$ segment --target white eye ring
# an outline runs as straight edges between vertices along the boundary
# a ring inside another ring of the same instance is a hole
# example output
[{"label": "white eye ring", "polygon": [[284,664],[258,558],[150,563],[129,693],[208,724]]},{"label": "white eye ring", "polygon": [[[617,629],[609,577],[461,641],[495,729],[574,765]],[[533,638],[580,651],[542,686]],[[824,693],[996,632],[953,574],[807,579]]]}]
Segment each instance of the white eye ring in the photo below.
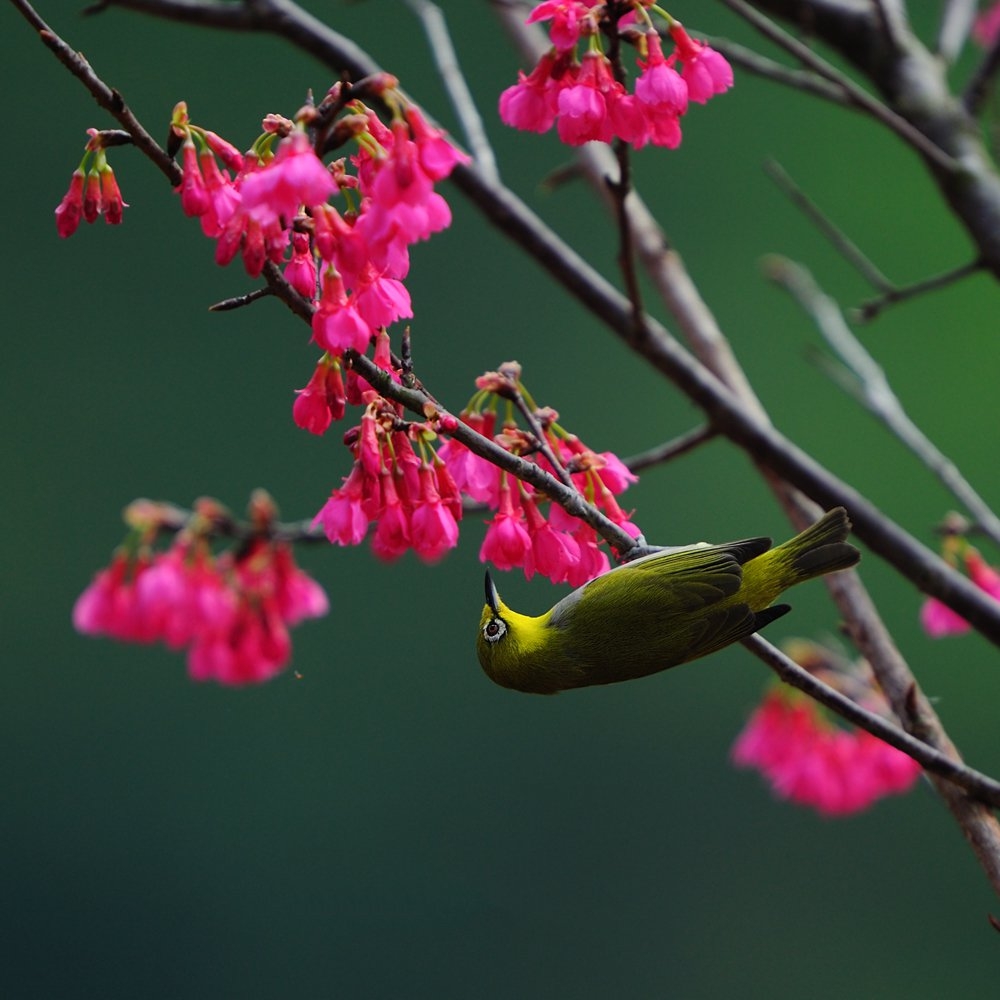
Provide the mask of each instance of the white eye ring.
[{"label": "white eye ring", "polygon": [[499,617],[492,617],[483,628],[483,636],[489,643],[494,643],[500,640],[507,632],[507,627],[505,622]]}]

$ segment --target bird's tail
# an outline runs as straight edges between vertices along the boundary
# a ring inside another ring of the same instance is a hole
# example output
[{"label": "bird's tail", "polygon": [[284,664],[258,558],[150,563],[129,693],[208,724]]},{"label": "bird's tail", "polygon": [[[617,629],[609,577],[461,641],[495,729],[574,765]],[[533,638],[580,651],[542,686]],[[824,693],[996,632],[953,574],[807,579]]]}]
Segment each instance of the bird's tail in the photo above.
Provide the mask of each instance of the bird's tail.
[{"label": "bird's tail", "polygon": [[850,532],[851,524],[844,507],[837,507],[828,512],[814,524],[791,539],[753,559],[744,566],[744,589],[756,597],[751,606],[758,608],[767,607],[783,591],[797,584],[828,573],[849,568],[860,560],[860,552],[846,540]]}]

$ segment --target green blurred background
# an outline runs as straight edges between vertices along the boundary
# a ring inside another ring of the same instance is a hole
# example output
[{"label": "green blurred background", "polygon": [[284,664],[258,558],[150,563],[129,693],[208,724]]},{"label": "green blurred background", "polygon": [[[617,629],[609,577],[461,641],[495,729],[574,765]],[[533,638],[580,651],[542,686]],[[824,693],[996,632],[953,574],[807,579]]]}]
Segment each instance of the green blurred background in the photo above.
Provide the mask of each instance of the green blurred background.
[{"label": "green blurred background", "polygon": [[[294,671],[250,691],[192,684],[177,654],[76,636],[69,621],[73,601],[121,538],[120,508],[139,495],[187,503],[207,493],[240,510],[254,486],[271,489],[287,517],[312,516],[349,466],[337,432],[314,439],[291,423],[292,390],[305,384],[315,358],[306,329],[274,302],[212,316],[208,304],[254,287],[238,265],[218,270],[209,244],[152,167],[129,148],[111,153],[129,207],[123,227],[85,226],[68,242],[57,239],[52,215],[82,151],[86,127],[112,124],[7,5],[0,9],[9,128],[5,169],[3,420],[4,536],[0,753],[5,784],[0,991],[9,998],[442,997],[960,997],[995,991],[1000,943],[985,915],[998,904],[951,819],[926,787],[850,820],[828,821],[773,799],[756,775],[732,769],[726,753],[769,676],[742,648],[642,682],[542,699],[500,690],[482,676],[472,647],[481,600],[480,525],[471,518],[459,549],[433,570],[408,557],[388,567],[362,549],[309,548],[300,559],[329,591],[331,615],[295,631]],[[965,261],[970,249],[911,155],[865,120],[741,74],[733,93],[689,114],[681,149],[640,153],[637,175],[781,429],[924,539],[951,503],[930,476],[808,360],[818,336],[797,309],[759,277],[760,256],[777,251],[804,262],[845,305],[860,302],[869,291],[777,192],[760,167],[773,155],[891,276],[906,282]],[[419,374],[453,409],[462,406],[479,371],[516,357],[532,392],[592,446],[628,455],[696,426],[698,414],[480,220],[454,188],[455,226],[413,252],[414,343]],[[187,99],[193,118],[246,148],[265,112],[295,113],[308,87],[323,93],[330,74],[282,41],[197,31],[119,11],[84,19],[70,3],[40,3],[41,10],[160,137],[176,100]],[[986,277],[897,308],[863,333],[914,417],[991,498],[996,496],[997,289]],[[484,2],[445,4],[508,183],[609,276],[616,240],[605,213],[579,184],[545,194],[540,181],[568,158],[556,140],[506,131],[494,116],[496,94],[514,79],[517,62]],[[717,443],[645,476],[627,497],[649,539],[666,544],[790,531],[747,459]],[[998,656],[976,636],[932,644],[916,629],[917,595],[871,556],[862,572],[915,671],[973,764],[997,774]],[[417,26],[402,3],[311,4],[362,44],[441,120],[454,124]],[[826,635],[837,623],[819,585],[795,594],[795,612],[768,635]],[[540,612],[562,591],[512,573],[500,582],[510,604]],[[673,9],[698,29],[753,41],[720,7]]]}]

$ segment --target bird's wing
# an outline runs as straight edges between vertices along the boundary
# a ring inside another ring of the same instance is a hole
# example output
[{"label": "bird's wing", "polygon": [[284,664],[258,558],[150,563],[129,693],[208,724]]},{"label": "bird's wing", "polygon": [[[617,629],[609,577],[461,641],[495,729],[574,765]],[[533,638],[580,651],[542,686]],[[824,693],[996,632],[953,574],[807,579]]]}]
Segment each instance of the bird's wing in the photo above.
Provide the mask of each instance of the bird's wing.
[{"label": "bird's wing", "polygon": [[[588,663],[590,671],[607,669],[617,675],[610,679],[638,676],[712,652],[755,631],[755,614],[745,603],[732,601],[742,582],[742,563],[770,547],[770,540],[765,538],[667,553],[657,553],[604,574],[560,601],[552,610],[549,625],[564,630],[573,647],[567,653]],[[623,661],[622,648],[633,650],[627,661]]]}]

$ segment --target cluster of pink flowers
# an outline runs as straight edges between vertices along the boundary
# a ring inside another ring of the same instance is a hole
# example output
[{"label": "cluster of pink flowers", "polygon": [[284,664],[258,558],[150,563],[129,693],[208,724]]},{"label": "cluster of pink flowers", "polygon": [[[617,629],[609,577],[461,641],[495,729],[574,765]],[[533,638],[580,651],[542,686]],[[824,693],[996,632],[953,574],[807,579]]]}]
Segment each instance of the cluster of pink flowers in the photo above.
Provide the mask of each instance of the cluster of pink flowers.
[{"label": "cluster of pink flowers", "polygon": [[[362,379],[349,371],[344,392],[351,403],[356,395],[365,408],[360,424],[345,435],[355,463],[341,486],[335,489],[313,521],[338,545],[357,545],[371,532],[372,548],[379,557],[391,561],[411,548],[425,562],[435,562],[456,545],[464,498],[493,510],[479,557],[501,569],[522,568],[529,580],[536,572],[554,581],[580,585],[610,568],[609,558],[595,530],[465,446],[454,435],[458,423],[452,416],[421,423],[404,421],[401,407],[378,394]],[[559,425],[554,410],[535,409],[548,451],[569,475],[583,496],[635,537],[640,533],[615,498],[637,479],[612,452],[595,453]],[[511,384],[526,396],[515,362],[477,379],[479,390],[460,417],[470,430],[558,476],[534,435],[518,427],[512,416],[498,429],[496,407]],[[329,424],[329,370],[322,364],[300,397],[303,426]],[[375,361],[390,369],[387,337],[383,334],[376,345]],[[442,445],[437,439],[442,432],[447,438]]]},{"label": "cluster of pink flowers", "polygon": [[[502,121],[516,128],[541,133],[556,126],[561,142],[574,146],[590,141],[611,142],[615,137],[639,149],[648,144],[676,149],[682,139],[680,119],[687,111],[689,102],[703,103],[733,85],[732,67],[720,53],[690,37],[680,23],[668,17],[668,31],[675,50],[665,57],[660,36],[651,23],[649,0],[634,0],[633,10],[613,21],[609,8],[620,9],[622,4],[609,5],[595,0],[548,0],[535,6],[527,22],[548,21],[552,45],[529,75],[520,72],[518,83],[502,92],[498,106]],[[615,67],[598,45],[602,28],[613,33],[641,18],[646,28],[622,36],[637,47],[639,72],[632,93],[616,78]],[[586,51],[578,58],[577,47],[586,38]]]},{"label": "cluster of pink flowers", "polygon": [[[911,790],[922,770],[915,760],[864,730],[838,727],[818,704],[800,692],[782,685],[771,688],[751,717],[732,748],[731,758],[737,766],[760,770],[778,796],[812,808],[827,817],[853,814],[869,807],[881,798]],[[869,670],[865,663],[852,669],[849,686],[863,689],[851,693],[875,710],[888,713],[888,707]],[[803,644],[811,653],[806,657],[794,656],[809,668],[819,646]],[[829,664],[829,658],[821,656],[822,663]],[[831,684],[835,678],[825,677]]]},{"label": "cluster of pink flowers", "polygon": [[91,127],[88,131],[89,138],[82,161],[72,176],[69,189],[55,210],[55,215],[58,235],[62,238],[67,238],[75,232],[81,220],[92,223],[102,215],[108,224],[117,225],[122,222],[124,207],[129,207],[124,202],[113,171],[107,160],[103,133]]},{"label": "cluster of pink flowers", "polygon": [[[264,133],[245,156],[216,134],[190,124],[184,104],[176,107],[172,127],[182,142],[183,179],[178,188],[184,212],[199,217],[205,234],[216,240],[216,262],[225,265],[240,253],[248,274],[259,275],[267,261],[285,265],[284,275],[292,286],[314,305],[313,339],[320,348],[337,357],[346,350],[365,351],[378,330],[412,314],[410,297],[402,281],[409,269],[409,246],[450,225],[449,206],[433,186],[467,158],[395,92],[395,79],[387,76],[378,80],[379,95],[399,111],[389,127],[358,99],[345,102],[342,133],[354,139],[357,152],[327,165],[320,159],[305,129],[320,111],[304,108],[297,123],[273,114],[264,119]],[[338,83],[323,104],[336,104],[341,90]],[[320,132],[324,137],[332,130],[328,122]],[[330,200],[341,197],[340,210]]]},{"label": "cluster of pink flowers", "polygon": [[[980,589],[1000,602],[1000,573],[985,562],[979,552],[959,536],[950,536],[946,541],[945,558],[954,563],[957,556],[957,550],[961,550],[966,569],[972,582]],[[933,638],[962,634],[970,630],[970,624],[956,612],[935,597],[927,597],[921,606],[920,619],[924,631]]]},{"label": "cluster of pink flowers", "polygon": [[[522,481],[512,477],[487,460],[476,455],[453,437],[439,451],[459,488],[473,500],[495,511],[480,550],[480,559],[504,570],[521,567],[529,580],[536,572],[556,583],[583,584],[609,569],[609,558],[593,528],[570,515]],[[558,424],[555,410],[534,408],[549,454],[568,472],[579,493],[635,538],[640,532],[615,500],[636,478],[612,452],[595,453]],[[512,384],[530,404],[531,398],[520,381],[520,367],[510,362],[496,372],[487,373],[476,380],[479,391],[461,415],[464,424],[557,477],[558,473],[532,433],[522,431],[510,417],[497,431],[497,405],[507,397],[507,387]]]},{"label": "cluster of pink flowers", "polygon": [[257,533],[238,549],[214,555],[210,543],[211,530],[221,514],[215,501],[199,501],[195,515],[166,550],[154,550],[148,539],[157,535],[164,520],[158,505],[144,501],[133,504],[126,516],[133,525],[132,536],[78,598],[72,615],[79,632],[133,642],[162,642],[172,650],[186,649],[189,674],[193,679],[235,685],[263,682],[286,668],[292,655],[289,628],[307,618],[323,616],[328,610],[327,596],[319,584],[296,566],[290,545],[269,538],[268,527],[275,511],[267,496],[257,495],[251,505]]}]

